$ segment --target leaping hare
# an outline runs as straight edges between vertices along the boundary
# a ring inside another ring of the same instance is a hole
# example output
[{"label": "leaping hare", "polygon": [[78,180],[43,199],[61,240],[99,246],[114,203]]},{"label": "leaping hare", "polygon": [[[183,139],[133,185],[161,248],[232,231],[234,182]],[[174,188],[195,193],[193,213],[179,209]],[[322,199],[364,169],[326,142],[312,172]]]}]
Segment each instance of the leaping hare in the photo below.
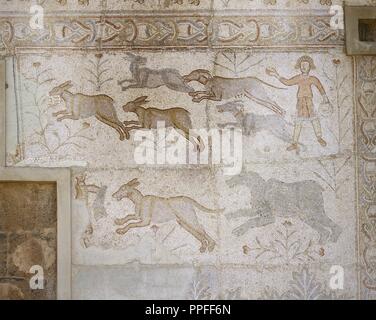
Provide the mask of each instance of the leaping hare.
[{"label": "leaping hare", "polygon": [[135,125],[137,126],[127,127],[127,130],[138,129],[157,129],[158,122],[164,122],[165,127],[174,127],[182,135],[195,146],[197,151],[202,151],[205,147],[200,137],[189,131],[192,129],[192,123],[189,111],[182,108],[159,109],[154,107],[146,108],[141,106],[148,103],[147,96],[142,96],[130,102],[123,106],[123,110],[126,112],[131,112],[136,114],[138,118],[138,121],[125,121],[124,125]]},{"label": "leaping hare", "polygon": [[66,109],[60,111],[52,114],[56,117],[63,115],[56,120],[61,121],[65,119],[70,119],[74,120],[85,119],[94,116],[103,123],[115,129],[120,134],[120,140],[129,139],[129,134],[125,126],[118,118],[116,110],[114,106],[114,100],[110,97],[104,94],[96,95],[92,95],[92,96],[79,93],[73,94],[69,90],[73,85],[71,81],[67,81],[62,84],[55,87],[49,93],[50,96],[59,96],[65,103]]}]

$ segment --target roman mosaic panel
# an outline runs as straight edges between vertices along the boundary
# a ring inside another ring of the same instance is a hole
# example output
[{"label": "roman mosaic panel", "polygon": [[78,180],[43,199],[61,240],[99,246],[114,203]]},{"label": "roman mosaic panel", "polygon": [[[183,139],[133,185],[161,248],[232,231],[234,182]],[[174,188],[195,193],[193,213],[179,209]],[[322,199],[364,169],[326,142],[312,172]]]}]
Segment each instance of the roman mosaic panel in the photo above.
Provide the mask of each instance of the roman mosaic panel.
[{"label": "roman mosaic panel", "polygon": [[[70,168],[72,177],[72,297],[81,299],[374,299],[376,290],[375,145],[376,59],[370,56],[356,57],[345,55],[344,29],[332,22],[343,3],[330,0],[164,0],[50,1],[40,4],[44,10],[43,29],[32,29],[30,7],[23,1],[1,1],[0,20],[0,50],[6,62],[6,167]],[[15,225],[24,223],[22,219],[13,223],[0,221],[0,254],[10,261],[21,244],[49,248],[55,234],[52,220],[33,238],[25,231],[13,235]],[[333,287],[333,275],[344,271],[343,288]],[[19,270],[3,262],[0,266],[0,275]],[[6,291],[26,294],[17,283],[10,283]],[[46,259],[52,271],[56,268],[52,250]],[[218,147],[228,157],[213,161]],[[354,0],[352,5],[373,5]],[[1,194],[4,204],[10,200]],[[49,290],[53,298],[54,282]],[[31,190],[48,187],[36,185]],[[168,127],[160,128],[160,121]]]}]

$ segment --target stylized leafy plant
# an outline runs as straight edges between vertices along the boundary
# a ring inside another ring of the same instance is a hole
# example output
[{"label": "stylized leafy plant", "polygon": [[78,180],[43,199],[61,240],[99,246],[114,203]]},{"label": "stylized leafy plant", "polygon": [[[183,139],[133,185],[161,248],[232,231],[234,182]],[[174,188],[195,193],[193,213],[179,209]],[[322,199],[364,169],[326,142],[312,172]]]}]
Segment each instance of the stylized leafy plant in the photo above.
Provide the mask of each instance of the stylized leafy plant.
[{"label": "stylized leafy plant", "polygon": [[304,263],[315,260],[320,255],[320,251],[316,249],[315,241],[311,239],[307,242],[303,242],[304,240],[299,237],[297,228],[289,221],[285,221],[281,226],[276,226],[276,231],[272,233],[274,237],[269,243],[264,243],[256,236],[256,247],[250,246],[248,252],[256,251],[257,253],[255,259],[259,261],[262,257],[264,261],[280,261],[285,264],[298,263]]},{"label": "stylized leafy plant", "polygon": [[345,294],[336,292],[327,288],[324,284],[318,281],[313,273],[312,274],[306,265],[299,271],[292,271],[292,280],[289,281],[289,287],[284,293],[280,293],[274,288],[266,287],[262,296],[262,298],[272,300],[322,300],[345,299],[349,299],[354,298]]},{"label": "stylized leafy plant", "polygon": [[[50,75],[51,69],[43,69],[40,62],[33,62],[30,74],[24,74],[25,82],[24,87],[26,91],[31,96],[32,106],[34,110],[24,112],[37,120],[38,127],[30,137],[36,139],[29,144],[32,145],[38,145],[45,149],[48,155],[55,154],[63,147],[70,146],[81,148],[80,141],[85,140],[93,141],[93,139],[83,135],[83,132],[89,128],[91,124],[84,122],[81,128],[74,132],[66,125],[64,125],[65,131],[63,135],[61,128],[56,128],[56,122],[51,121],[49,113],[50,109],[48,101],[49,97],[45,94],[47,86],[55,79]],[[51,136],[55,138],[53,142]]]},{"label": "stylized leafy plant", "polygon": [[112,77],[106,76],[106,73],[111,69],[106,67],[109,61],[108,59],[103,59],[103,54],[101,53],[96,53],[94,59],[91,59],[87,62],[89,63],[89,67],[85,68],[89,75],[88,82],[89,82],[94,85],[96,91],[101,91],[103,85],[113,79]]},{"label": "stylized leafy plant", "polygon": [[253,67],[261,63],[265,59],[261,59],[256,62],[252,62],[252,53],[240,53],[234,50],[226,50],[221,52],[217,57],[217,59],[214,64],[226,70],[232,72],[233,76],[238,77],[244,73],[248,71]]}]

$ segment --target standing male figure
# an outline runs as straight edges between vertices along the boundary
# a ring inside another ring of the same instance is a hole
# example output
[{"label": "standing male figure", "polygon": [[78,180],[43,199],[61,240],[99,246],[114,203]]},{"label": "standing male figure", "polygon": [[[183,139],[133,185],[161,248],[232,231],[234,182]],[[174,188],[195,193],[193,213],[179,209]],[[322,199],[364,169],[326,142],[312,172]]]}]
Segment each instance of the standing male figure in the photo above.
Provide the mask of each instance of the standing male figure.
[{"label": "standing male figure", "polygon": [[319,120],[315,113],[313,102],[313,98],[312,85],[316,87],[322,96],[323,100],[323,103],[329,103],[329,101],[325,91],[319,79],[309,74],[311,70],[316,69],[312,58],[308,56],[301,56],[298,60],[295,66],[296,69],[300,69],[301,73],[289,79],[280,76],[274,67],[266,70],[267,74],[276,78],[284,85],[289,86],[298,85],[297,100],[297,118],[295,124],[292,144],[287,149],[287,151],[298,150],[298,142],[302,127],[302,121],[311,121],[317,140],[323,148],[327,145],[326,141],[323,139],[321,125]]}]

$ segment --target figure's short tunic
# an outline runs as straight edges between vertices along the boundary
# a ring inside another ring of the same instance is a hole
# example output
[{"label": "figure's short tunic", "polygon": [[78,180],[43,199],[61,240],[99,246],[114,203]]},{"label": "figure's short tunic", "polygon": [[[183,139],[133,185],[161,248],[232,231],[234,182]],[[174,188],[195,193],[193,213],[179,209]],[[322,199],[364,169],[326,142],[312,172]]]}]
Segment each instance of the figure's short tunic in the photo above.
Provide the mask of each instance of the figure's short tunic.
[{"label": "figure's short tunic", "polygon": [[316,86],[322,96],[326,93],[321,83],[317,78],[313,76],[305,75],[300,74],[290,79],[288,79],[281,77],[279,80],[284,84],[288,86],[298,85],[297,100],[297,117],[303,119],[311,119],[315,117],[313,101],[312,85]]}]

